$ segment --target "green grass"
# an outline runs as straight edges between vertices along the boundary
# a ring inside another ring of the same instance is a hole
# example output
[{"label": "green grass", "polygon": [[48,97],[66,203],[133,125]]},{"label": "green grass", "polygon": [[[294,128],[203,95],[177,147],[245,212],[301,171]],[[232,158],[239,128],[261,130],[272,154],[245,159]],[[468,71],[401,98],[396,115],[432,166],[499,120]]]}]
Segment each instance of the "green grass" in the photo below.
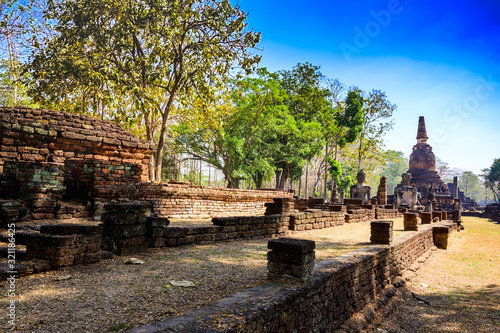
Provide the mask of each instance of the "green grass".
[{"label": "green grass", "polygon": [[486,219],[474,217],[463,217],[462,219],[464,223],[465,231],[470,234],[476,234],[494,236],[500,236],[500,224],[497,224],[493,221],[489,221]]}]

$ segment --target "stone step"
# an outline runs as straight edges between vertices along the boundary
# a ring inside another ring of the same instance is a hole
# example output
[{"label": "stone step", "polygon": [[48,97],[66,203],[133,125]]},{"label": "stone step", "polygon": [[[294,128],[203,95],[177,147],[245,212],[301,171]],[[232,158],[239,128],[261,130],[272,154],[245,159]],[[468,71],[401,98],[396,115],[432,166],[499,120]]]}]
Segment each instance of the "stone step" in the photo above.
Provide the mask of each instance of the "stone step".
[{"label": "stone step", "polygon": [[13,267],[6,262],[0,262],[0,280],[5,280],[13,275],[17,278],[31,274],[44,272],[50,270],[51,266],[48,261],[42,260],[34,260],[28,261],[16,260],[16,263]]},{"label": "stone step", "polygon": [[[39,232],[33,230],[27,229],[17,229],[15,235],[15,239],[16,245],[27,245],[28,241],[33,237],[39,234]],[[9,235],[8,231],[4,229],[0,231],[0,242],[9,242]]]},{"label": "stone step", "polygon": [[[16,244],[15,249],[15,257],[16,261],[23,260],[27,259],[26,258],[26,246],[24,245],[20,245]],[[8,243],[4,242],[0,242],[0,258],[8,258],[9,252],[9,250]]]}]

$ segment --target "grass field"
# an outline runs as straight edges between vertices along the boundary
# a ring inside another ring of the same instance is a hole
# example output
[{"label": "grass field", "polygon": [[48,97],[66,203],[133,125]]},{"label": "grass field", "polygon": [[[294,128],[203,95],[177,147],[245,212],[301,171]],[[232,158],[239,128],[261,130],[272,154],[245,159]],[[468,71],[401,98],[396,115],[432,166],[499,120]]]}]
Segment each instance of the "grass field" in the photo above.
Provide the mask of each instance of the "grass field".
[{"label": "grass field", "polygon": [[[448,250],[437,250],[426,265],[421,268],[416,276],[408,285],[408,292],[403,293],[397,304],[395,312],[388,318],[384,318],[366,331],[381,332],[475,332],[500,332],[500,224],[480,218],[470,217],[463,217],[465,229],[452,240]],[[418,297],[428,301],[430,306],[414,298],[411,293],[415,293]]]}]

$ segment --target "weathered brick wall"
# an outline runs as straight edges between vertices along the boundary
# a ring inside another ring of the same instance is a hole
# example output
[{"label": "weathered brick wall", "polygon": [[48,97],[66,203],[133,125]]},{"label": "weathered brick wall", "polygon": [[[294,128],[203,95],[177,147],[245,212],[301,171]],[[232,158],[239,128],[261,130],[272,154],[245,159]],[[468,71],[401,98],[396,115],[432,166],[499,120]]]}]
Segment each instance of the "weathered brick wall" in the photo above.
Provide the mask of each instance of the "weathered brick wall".
[{"label": "weathered brick wall", "polygon": [[348,209],[345,220],[346,223],[354,223],[370,221],[375,219],[375,210],[373,209]]},{"label": "weathered brick wall", "polygon": [[64,184],[63,165],[58,163],[39,162],[39,163],[6,161],[4,167],[4,171],[15,178],[18,186],[17,191],[14,197],[23,199],[29,209],[30,218],[35,219],[49,219],[54,218],[58,203],[62,197],[66,188]]},{"label": "weathered brick wall", "polygon": [[93,263],[106,258],[110,258],[112,254],[101,250],[102,244],[102,227],[93,225],[60,224],[58,225],[42,225],[39,234],[28,237],[27,251],[27,260],[36,259],[48,260],[51,266],[55,268],[85,263]]},{"label": "weathered brick wall", "polygon": [[270,215],[266,216],[255,216],[238,217],[216,218],[213,219],[214,226],[186,227],[163,227],[162,240],[158,239],[156,241],[155,247],[160,247],[164,246],[171,247],[203,242],[213,242],[236,239],[240,239],[260,237],[284,237],[288,229],[290,218],[282,215]]},{"label": "weathered brick wall", "polygon": [[143,180],[147,180],[147,168],[152,151],[148,142],[138,139],[117,124],[107,121],[97,120],[84,115],[75,114],[45,110],[38,110],[18,107],[14,108],[0,107],[0,137],[1,143],[0,158],[1,164],[5,161],[46,162],[64,163],[68,159],[89,159],[122,163],[127,163],[140,165],[142,169]]},{"label": "weathered brick wall", "polygon": [[157,215],[177,219],[204,219],[216,217],[245,216],[259,216],[264,215],[266,210],[265,203],[272,202],[274,197],[287,197],[292,198],[293,194],[282,191],[271,191],[243,190],[191,185],[190,184],[170,183],[157,184],[147,183],[141,183],[131,191],[137,194],[133,198],[152,204],[153,213]]},{"label": "weathered brick wall", "polygon": [[71,159],[66,162],[66,181],[68,188],[72,193],[68,193],[72,197],[95,198],[133,198],[137,196],[137,184],[140,183],[143,177],[143,169],[141,165],[122,162],[99,160],[91,160]]},{"label": "weathered brick wall", "polygon": [[333,332],[355,313],[360,311],[380,293],[385,292],[395,278],[408,268],[421,256],[433,247],[433,235],[432,226],[426,225],[417,232],[407,232],[395,238],[393,244],[388,246],[374,246],[348,253],[331,260],[320,262],[314,267],[317,271],[315,281],[309,284],[289,286],[279,283],[270,283],[235,294],[216,302],[211,305],[186,314],[181,319],[177,318],[135,329],[129,332],[154,332],[158,330],[192,332],[206,332],[206,322],[214,323],[223,322],[232,329],[215,329],[216,332]]},{"label": "weathered brick wall", "polygon": [[295,231],[300,231],[316,229],[320,229],[338,226],[344,224],[345,220],[345,213],[343,212],[330,211],[312,210],[306,210],[305,212],[299,213],[290,213],[290,224],[289,229]]},{"label": "weathered brick wall", "polygon": [[[30,183],[20,189],[24,192],[33,193],[29,188],[33,183],[23,180],[29,176],[37,181],[39,174],[23,176],[22,170],[40,166],[44,168],[57,164],[57,169],[62,172],[64,178],[51,179],[50,182],[58,180],[63,191],[38,191],[36,195],[46,199],[42,205],[49,205],[32,217],[36,219],[54,217],[55,202],[61,199],[61,193],[67,198],[115,200],[138,200],[152,207],[154,214],[172,218],[204,218],[245,215],[257,216],[264,215],[266,202],[271,202],[274,196],[292,198],[292,193],[269,191],[251,191],[205,187],[186,184],[157,184],[147,183],[147,168],[152,152],[149,143],[138,139],[115,123],[93,119],[87,116],[62,112],[24,108],[4,108],[0,109],[0,173],[4,171],[4,164],[11,163],[8,176],[14,175],[13,184],[21,178],[22,184]],[[36,204],[43,200],[32,201]]]},{"label": "weathered brick wall", "polygon": [[399,215],[397,210],[396,209],[376,208],[375,209],[375,219],[384,219],[397,218],[398,216]]}]

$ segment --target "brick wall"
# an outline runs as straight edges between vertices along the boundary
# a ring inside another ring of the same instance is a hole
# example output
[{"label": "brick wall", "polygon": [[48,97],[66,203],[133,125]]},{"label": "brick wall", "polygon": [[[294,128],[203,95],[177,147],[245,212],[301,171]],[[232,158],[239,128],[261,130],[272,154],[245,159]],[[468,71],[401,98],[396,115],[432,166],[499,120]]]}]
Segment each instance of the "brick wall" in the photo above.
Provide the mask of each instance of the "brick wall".
[{"label": "brick wall", "polygon": [[63,165],[56,163],[41,162],[39,163],[6,161],[4,167],[4,171],[16,179],[18,188],[15,197],[18,197],[24,201],[29,209],[30,218],[35,219],[49,219],[54,218],[58,203],[61,199],[66,189],[64,184]]},{"label": "brick wall", "polygon": [[136,184],[141,182],[143,175],[143,169],[140,165],[123,162],[99,160],[88,160],[72,159],[65,162],[67,188],[73,193],[68,194],[72,197],[89,198],[133,198],[137,196],[137,188]]},{"label": "brick wall", "polygon": [[0,107],[0,165],[5,161],[45,162],[65,163],[66,159],[89,159],[141,165],[143,180],[147,180],[147,168],[152,151],[148,142],[138,139],[117,124],[107,121],[97,120],[87,116],[83,115],[45,110],[38,110],[18,107],[14,108]]},{"label": "brick wall", "polygon": [[345,222],[348,223],[354,223],[370,221],[375,219],[375,210],[373,209],[365,209],[361,208],[363,209],[348,209],[347,212]]},{"label": "brick wall", "polygon": [[332,211],[312,210],[306,210],[305,212],[297,213],[290,213],[290,222],[289,229],[295,231],[300,231],[316,229],[320,229],[338,226],[343,225],[345,221],[345,213],[343,212]]},{"label": "brick wall", "polygon": [[213,219],[214,226],[186,227],[164,227],[162,235],[162,239],[157,239],[154,247],[166,246],[171,247],[196,243],[205,242],[213,242],[236,239],[267,237],[267,238],[284,236],[288,230],[290,218],[282,215],[269,215],[267,216],[257,216],[217,218]]},{"label": "brick wall", "polygon": [[93,263],[106,258],[111,258],[113,254],[101,250],[102,244],[102,229],[100,226],[90,225],[66,224],[52,225],[41,225],[40,233],[28,237],[27,251],[27,260],[40,259],[49,261],[51,266],[55,268],[85,263]]},{"label": "brick wall", "polygon": [[292,198],[293,194],[282,191],[271,191],[243,190],[191,185],[190,184],[168,183],[159,184],[147,183],[137,184],[134,198],[141,201],[152,203],[152,210],[154,214],[175,219],[206,219],[214,217],[247,216],[259,216],[264,215],[266,208],[264,204],[267,202],[272,202],[274,197],[287,197]]},{"label": "brick wall", "polygon": [[399,217],[398,211],[396,209],[376,208],[375,209],[375,219],[386,219],[395,218]]},{"label": "brick wall", "polygon": [[62,191],[45,190],[40,183],[38,196],[44,196],[47,207],[37,215],[32,215],[34,219],[54,217],[54,202],[59,201],[64,193],[64,200],[74,198],[108,201],[117,200],[136,200],[148,204],[156,215],[179,219],[194,218],[200,219],[227,216],[264,215],[266,202],[271,202],[275,196],[292,198],[292,194],[286,192],[264,191],[251,191],[205,187],[186,184],[154,184],[146,182],[148,165],[152,152],[149,143],[136,138],[116,124],[108,121],[97,120],[87,116],[62,112],[24,108],[9,108],[1,107],[0,112],[0,173],[4,172],[4,165],[10,164],[7,176],[14,175],[14,180],[22,183],[21,191],[30,190],[32,183],[24,180],[30,177],[38,181],[39,175],[31,175],[27,170],[32,168],[45,170],[57,164],[57,168],[63,175],[52,175],[47,186],[52,186],[52,182],[58,180]]}]

